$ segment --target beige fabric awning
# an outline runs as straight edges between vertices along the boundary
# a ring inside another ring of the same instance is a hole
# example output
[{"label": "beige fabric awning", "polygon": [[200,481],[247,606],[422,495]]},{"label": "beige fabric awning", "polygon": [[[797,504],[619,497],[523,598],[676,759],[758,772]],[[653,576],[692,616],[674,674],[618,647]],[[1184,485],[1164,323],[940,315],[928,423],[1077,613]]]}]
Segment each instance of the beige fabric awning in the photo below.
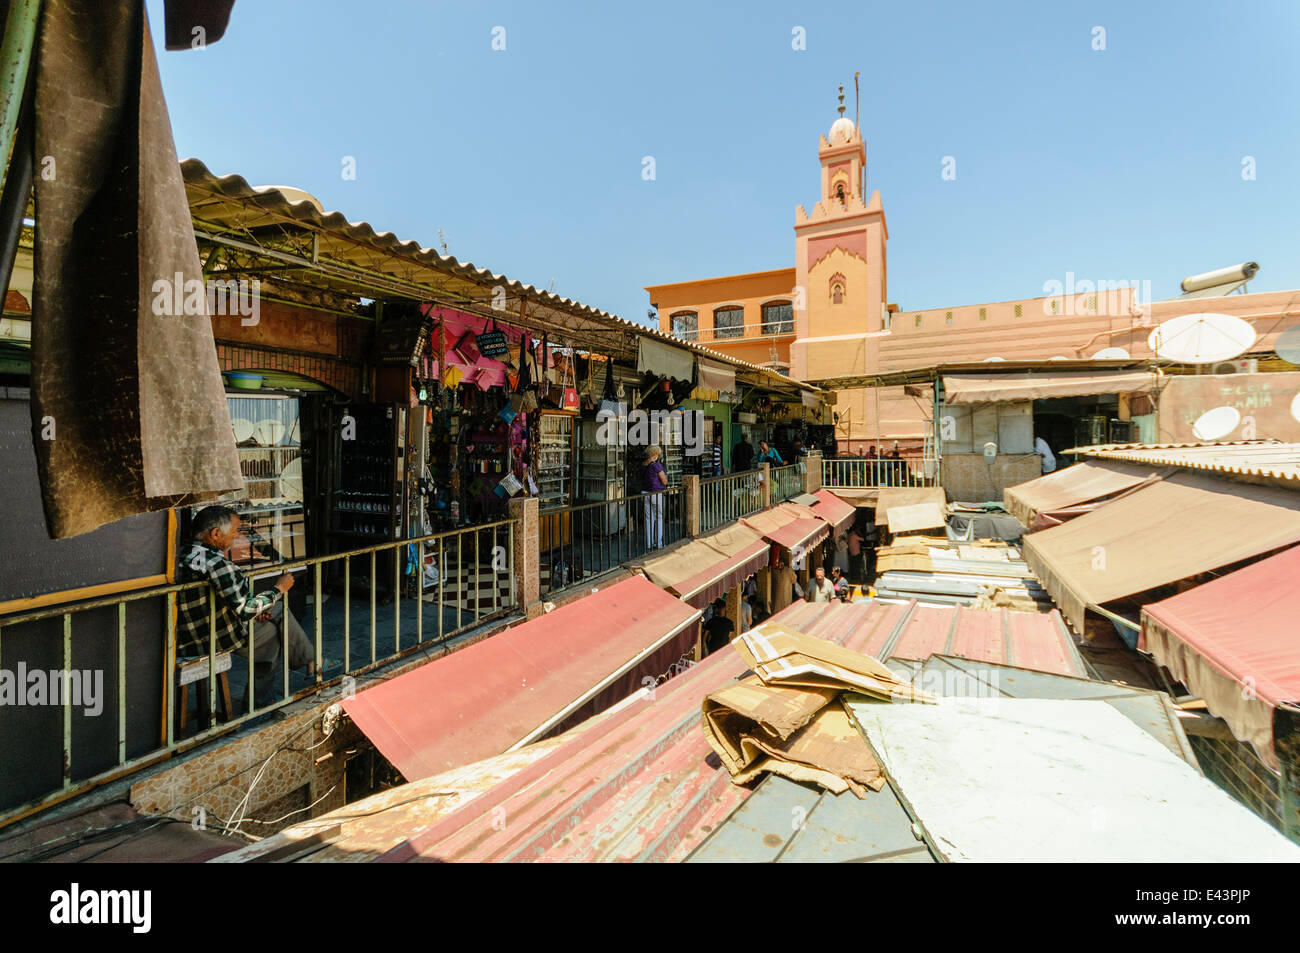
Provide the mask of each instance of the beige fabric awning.
[{"label": "beige fabric awning", "polygon": [[1120,393],[1148,393],[1154,390],[1157,377],[1147,371],[1070,371],[1057,373],[983,374],[944,375],[945,404],[952,405],[1021,401],[1048,398]]},{"label": "beige fabric awning", "polygon": [[1004,489],[1004,507],[1028,528],[1039,513],[1057,510],[1109,496],[1135,487],[1148,480],[1158,479],[1164,471],[1138,465],[1098,460],[1088,460],[1012,487]]},{"label": "beige fabric awning", "polygon": [[[877,525],[888,525],[888,512],[891,508],[916,505],[926,503],[936,503],[942,506],[947,503],[945,491],[940,487],[912,487],[910,488],[881,488],[877,499],[875,521]],[[840,489],[832,488],[832,492],[841,493]]]},{"label": "beige fabric awning", "polygon": [[887,512],[888,526],[891,533],[896,534],[919,530],[939,528],[946,526],[946,506],[938,503],[921,503],[908,506],[894,506]]},{"label": "beige fabric awning", "polygon": [[1024,558],[1076,631],[1083,634],[1086,609],[1230,564],[1300,541],[1300,493],[1219,479],[1206,474],[1179,472],[1064,524],[1023,537]]},{"label": "beige fabric awning", "polygon": [[679,381],[688,382],[693,379],[695,356],[691,351],[673,346],[647,337],[639,337],[638,368],[639,373],[671,378]]},{"label": "beige fabric awning", "polygon": [[701,359],[698,362],[698,385],[722,393],[734,393],[736,389],[735,369]]}]

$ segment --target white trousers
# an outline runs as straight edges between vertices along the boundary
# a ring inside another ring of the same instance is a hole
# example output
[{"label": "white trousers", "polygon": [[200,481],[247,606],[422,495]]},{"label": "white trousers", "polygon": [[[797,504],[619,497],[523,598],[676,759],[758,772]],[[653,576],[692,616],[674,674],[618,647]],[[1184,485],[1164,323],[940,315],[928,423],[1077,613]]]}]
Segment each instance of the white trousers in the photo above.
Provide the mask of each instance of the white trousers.
[{"label": "white trousers", "polygon": [[644,519],[647,548],[663,548],[663,527],[664,493],[653,493],[644,496]]}]

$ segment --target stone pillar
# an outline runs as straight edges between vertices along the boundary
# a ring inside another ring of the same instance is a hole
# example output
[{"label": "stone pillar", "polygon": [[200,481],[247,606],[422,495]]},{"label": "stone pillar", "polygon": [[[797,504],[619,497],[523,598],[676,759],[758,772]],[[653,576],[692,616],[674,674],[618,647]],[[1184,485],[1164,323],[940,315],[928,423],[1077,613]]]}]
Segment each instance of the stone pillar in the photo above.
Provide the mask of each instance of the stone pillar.
[{"label": "stone pillar", "polygon": [[725,614],[728,619],[733,623],[734,629],[733,636],[742,632],[742,622],[740,606],[741,586],[737,585],[727,592]]},{"label": "stone pillar", "polygon": [[818,492],[822,487],[822,465],[823,459],[821,451],[810,451],[805,458],[806,467],[805,480],[805,492],[811,494]]},{"label": "stone pillar", "polygon": [[701,513],[700,477],[696,475],[683,475],[682,480],[682,492],[685,510],[685,532],[688,537],[695,538],[700,535]]},{"label": "stone pillar", "polygon": [[513,567],[517,605],[529,619],[537,617],[543,611],[540,599],[539,504],[537,499],[524,497],[509,500],[509,517],[514,520]]},{"label": "stone pillar", "polygon": [[773,610],[773,585],[772,580],[773,572],[770,568],[759,569],[756,576],[757,595],[770,614]]},{"label": "stone pillar", "polygon": [[769,463],[764,462],[759,464],[758,468],[761,474],[760,501],[762,509],[767,509],[771,504],[771,468]]},{"label": "stone pillar", "polygon": [[769,609],[774,614],[789,606],[791,602],[793,574],[789,566],[783,564],[771,572],[773,590]]}]

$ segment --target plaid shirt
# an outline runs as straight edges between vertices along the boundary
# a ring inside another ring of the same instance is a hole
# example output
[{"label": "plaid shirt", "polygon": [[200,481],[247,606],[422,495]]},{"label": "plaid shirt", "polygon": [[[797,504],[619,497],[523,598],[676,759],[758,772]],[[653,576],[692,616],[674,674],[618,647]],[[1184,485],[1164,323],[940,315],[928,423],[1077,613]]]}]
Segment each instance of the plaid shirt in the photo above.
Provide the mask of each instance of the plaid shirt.
[{"label": "plaid shirt", "polygon": [[210,586],[181,591],[178,598],[177,658],[207,656],[209,644],[209,590],[216,593],[216,640],[218,652],[241,648],[246,643],[247,623],[273,606],[283,596],[277,588],[253,596],[251,584],[235,564],[222,553],[205,544],[195,541],[181,554],[177,582],[209,581]]}]

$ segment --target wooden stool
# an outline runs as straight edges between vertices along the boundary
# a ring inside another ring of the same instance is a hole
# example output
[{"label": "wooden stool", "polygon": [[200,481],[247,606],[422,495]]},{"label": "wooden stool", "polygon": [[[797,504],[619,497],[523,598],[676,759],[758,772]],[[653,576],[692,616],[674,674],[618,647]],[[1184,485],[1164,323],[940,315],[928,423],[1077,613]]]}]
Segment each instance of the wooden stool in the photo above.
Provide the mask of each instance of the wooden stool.
[{"label": "wooden stool", "polygon": [[[208,657],[184,660],[178,659],[176,663],[179,687],[179,737],[185,737],[188,712],[188,694],[189,684],[206,681],[210,675]],[[233,713],[228,678],[228,673],[232,664],[231,651],[218,654],[214,659],[218,682],[217,697],[222,709],[221,715],[222,721],[230,719]],[[199,719],[203,722],[208,714],[209,692],[203,691],[198,694]]]}]

